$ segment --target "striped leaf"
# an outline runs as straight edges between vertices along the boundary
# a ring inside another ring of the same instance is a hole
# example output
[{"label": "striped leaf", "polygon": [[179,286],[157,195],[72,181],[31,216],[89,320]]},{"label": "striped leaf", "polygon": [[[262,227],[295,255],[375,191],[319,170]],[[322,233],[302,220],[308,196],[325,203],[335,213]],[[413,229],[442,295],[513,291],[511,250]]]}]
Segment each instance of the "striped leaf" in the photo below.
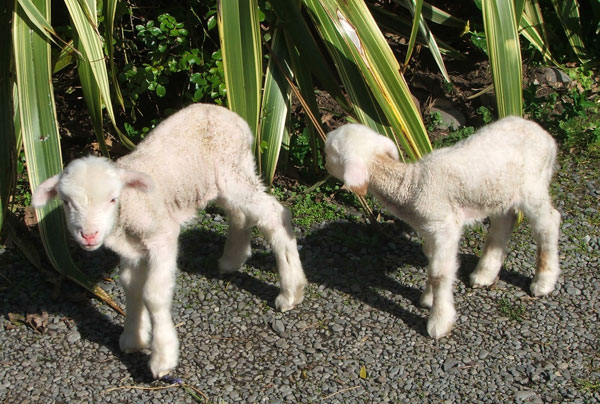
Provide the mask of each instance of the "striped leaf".
[{"label": "striped leaf", "polygon": [[497,0],[483,0],[482,9],[489,58],[498,108],[499,117],[504,117],[510,115],[522,116],[522,71],[521,56],[516,15],[513,1]]},{"label": "striped leaf", "polygon": [[[94,77],[92,65],[87,58],[78,58],[77,63],[79,76],[85,101],[91,117],[92,123],[101,152],[106,157],[110,157],[104,137],[103,128],[102,99],[102,95]],[[87,7],[82,8],[93,27],[97,25],[97,21],[96,14],[91,12],[91,10],[96,10],[96,2],[93,0],[88,0],[81,3]],[[75,33],[74,35],[75,39],[74,43],[77,49],[83,49],[84,47],[80,40],[79,36]]]},{"label": "striped leaf", "polygon": [[[277,27],[284,31],[290,55],[294,54],[301,55],[302,61],[302,69],[308,69],[318,81],[323,89],[329,93],[344,110],[350,111],[351,109],[340,89],[339,82],[339,78],[335,76],[314,37],[301,12],[300,6],[302,2],[295,0],[271,0],[272,7],[278,18]],[[294,70],[301,67],[299,65],[295,65]],[[314,89],[312,86],[311,89],[314,95]]]},{"label": "striped leaf", "polygon": [[[409,37],[412,26],[411,20],[401,15],[395,14],[378,7],[372,7],[371,5],[370,10],[379,26],[387,32],[394,33],[405,37]],[[443,41],[438,37],[435,37],[435,42],[439,49],[439,53],[450,57],[457,60],[466,60],[465,56],[447,43]],[[419,35],[417,37],[417,41],[422,45],[428,47],[429,40],[419,31]]]},{"label": "striped leaf", "polygon": [[[422,14],[426,20],[448,27],[463,29],[466,25],[465,21],[452,15],[447,12],[436,7],[426,2],[423,3]],[[393,0],[398,4],[410,10],[411,7],[410,3],[403,0]]]},{"label": "striped leaf", "polygon": [[286,45],[284,37],[280,30],[276,29],[272,36],[272,50],[266,72],[262,103],[261,104],[260,140],[266,147],[263,152],[261,159],[262,173],[266,183],[270,187],[273,181],[285,129],[285,125],[289,114],[289,110],[291,89],[284,75],[292,77]]},{"label": "striped leaf", "polygon": [[106,47],[111,77],[111,81],[115,95],[122,109],[125,110],[124,102],[117,77],[117,69],[114,63],[114,47],[113,43],[114,37],[114,23],[117,4],[118,0],[103,0],[103,6],[105,33]]},{"label": "striped leaf", "polygon": [[[259,134],[259,114],[263,73],[262,68],[262,54],[259,19],[259,10],[257,0],[218,0],[218,23],[223,63],[224,75],[227,92],[228,107],[237,113],[248,122],[255,135]],[[260,158],[260,142],[255,142],[257,158]]]},{"label": "striped leaf", "polygon": [[582,38],[581,25],[578,4],[577,0],[551,0],[573,51],[577,57],[582,63],[586,63],[590,61],[585,48]]},{"label": "striped leaf", "polygon": [[[13,43],[14,66],[16,73],[17,94],[28,173],[31,190],[35,189],[44,180],[62,170],[62,164],[60,146],[51,78],[50,45],[46,37],[40,34],[39,30],[34,29],[34,24],[21,9],[17,9],[13,22]],[[107,294],[80,271],[74,263],[67,247],[67,235],[63,212],[55,201],[37,211],[41,239],[49,259],[56,270],[87,289],[116,309],[120,310]],[[43,16],[49,20],[50,4],[45,0],[34,0],[34,4]]]},{"label": "striped leaf", "polygon": [[546,62],[551,62],[557,64],[550,51],[548,38],[541,9],[537,0],[526,0],[520,22],[521,33],[543,56]]},{"label": "striped leaf", "polygon": [[429,28],[422,14],[423,0],[406,0],[406,3],[412,6],[410,9],[413,16],[412,28],[407,52],[404,64],[404,72],[409,63],[415,43],[417,39],[417,32],[419,32],[421,37],[424,39],[425,44],[430,51],[445,81],[449,83],[450,79],[448,74],[439,48],[437,42]]},{"label": "striped leaf", "polygon": [[411,35],[410,33],[408,48],[406,54],[403,71],[405,70],[409,63],[416,41],[420,23],[421,23],[421,12],[423,4],[423,0],[406,0],[405,2],[409,7],[410,12],[413,16],[413,21],[411,25]]},{"label": "striped leaf", "polygon": [[[123,145],[131,149],[135,147],[134,143],[124,134],[117,127],[110,95],[110,88],[104,55],[102,47],[103,46],[102,39],[98,31],[97,22],[95,16],[95,8],[92,8],[93,4],[89,4],[85,1],[71,0],[64,0],[77,33],[80,46],[79,51],[83,60],[88,63],[97,88],[101,95],[103,103]],[[96,3],[92,0],[87,0],[91,3]]]},{"label": "striped leaf", "polygon": [[350,0],[339,3],[333,0],[306,0],[305,3],[319,19],[319,25],[328,29],[319,28],[326,42],[335,37],[336,42],[329,48],[332,53],[340,52],[337,60],[346,59],[357,66],[363,81],[367,84],[374,99],[385,116],[385,121],[395,130],[392,138],[400,144],[410,159],[415,160],[432,149],[419,112],[415,105],[405,80],[399,71],[399,66],[387,42],[376,24],[363,0]]},{"label": "striped leaf", "polygon": [[344,87],[350,99],[354,118],[377,131],[395,140],[394,133],[388,122],[386,117],[366,83],[356,63],[344,55],[350,55],[351,51],[324,8],[318,0],[303,0],[304,4],[309,12],[315,26],[327,47]]}]

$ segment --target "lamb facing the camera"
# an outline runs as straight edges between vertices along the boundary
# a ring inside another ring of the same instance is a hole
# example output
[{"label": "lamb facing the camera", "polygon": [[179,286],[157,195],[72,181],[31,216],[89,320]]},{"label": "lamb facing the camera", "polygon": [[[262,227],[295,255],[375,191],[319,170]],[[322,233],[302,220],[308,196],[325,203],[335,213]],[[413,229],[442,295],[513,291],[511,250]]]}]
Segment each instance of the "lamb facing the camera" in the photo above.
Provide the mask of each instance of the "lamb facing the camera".
[{"label": "lamb facing the camera", "polygon": [[348,124],[331,132],[326,139],[326,167],[331,174],[345,183],[346,187],[361,195],[368,191],[396,216],[414,228],[424,238],[424,252],[428,259],[428,281],[420,303],[431,308],[427,329],[430,336],[438,338],[450,332],[456,317],[452,292],[453,283],[458,266],[458,246],[464,224],[490,217],[489,232],[481,258],[470,277],[473,287],[490,286],[496,281],[505,257],[505,249],[520,209],[530,220],[537,245],[537,265],[531,288],[532,295],[539,296],[548,294],[554,289],[559,273],[558,245],[560,214],[552,205],[549,190],[557,149],[554,139],[537,124],[518,117],[508,117],[481,129],[477,133],[453,146],[434,151],[415,163],[405,164],[398,161],[398,152],[392,140],[358,124]]},{"label": "lamb facing the camera", "polygon": [[267,194],[257,174],[251,149],[253,136],[246,122],[236,114],[224,108],[212,105],[194,104],[176,113],[157,126],[135,151],[114,163],[105,158],[89,157],[73,160],[62,173],[45,180],[35,191],[32,200],[34,207],[41,207],[56,196],[63,201],[69,230],[82,248],[92,251],[104,245],[120,256],[120,279],[126,295],[126,319],[120,341],[121,350],[128,353],[151,348],[149,366],[154,378],[162,377],[176,367],[178,360],[178,339],[170,313],[175,279],[180,226],[213,200],[227,212],[229,231],[219,266],[221,272],[233,272],[239,269],[251,254],[251,226],[256,225],[272,247],[279,271],[281,291],[275,302],[276,307],[282,311],[291,309],[302,301],[304,287],[307,283],[300,261],[289,212],[273,197]]}]

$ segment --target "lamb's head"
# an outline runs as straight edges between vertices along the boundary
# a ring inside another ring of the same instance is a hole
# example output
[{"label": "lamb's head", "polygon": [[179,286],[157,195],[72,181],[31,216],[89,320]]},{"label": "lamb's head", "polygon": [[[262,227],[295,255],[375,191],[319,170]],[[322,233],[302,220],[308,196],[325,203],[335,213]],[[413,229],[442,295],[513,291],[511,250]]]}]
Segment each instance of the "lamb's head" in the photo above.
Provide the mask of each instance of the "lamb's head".
[{"label": "lamb's head", "polygon": [[360,195],[366,194],[368,186],[369,177],[368,168],[370,163],[376,155],[386,155],[396,160],[400,159],[395,143],[390,139],[377,133],[368,127],[358,124],[347,124],[329,133],[325,142],[326,158],[326,167],[329,173],[343,182],[347,188]]},{"label": "lamb's head", "polygon": [[151,191],[155,184],[148,175],[134,171],[119,168],[108,159],[90,156],[74,160],[65,169],[62,173],[47,179],[38,186],[32,197],[32,205],[37,208],[44,206],[52,199],[59,198],[63,203],[69,230],[75,239],[83,249],[91,251],[100,247],[108,235],[113,231],[118,215],[119,198],[123,189],[129,187],[145,192]]}]

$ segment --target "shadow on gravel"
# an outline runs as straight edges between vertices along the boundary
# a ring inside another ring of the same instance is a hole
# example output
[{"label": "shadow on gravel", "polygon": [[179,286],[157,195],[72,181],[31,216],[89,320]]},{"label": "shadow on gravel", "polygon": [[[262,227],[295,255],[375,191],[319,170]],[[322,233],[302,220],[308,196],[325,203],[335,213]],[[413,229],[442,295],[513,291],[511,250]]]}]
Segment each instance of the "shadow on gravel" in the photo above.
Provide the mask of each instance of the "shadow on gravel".
[{"label": "shadow on gravel", "polygon": [[[408,301],[411,306],[420,307],[419,300],[425,280],[427,260],[423,253],[421,244],[406,237],[405,233],[415,233],[402,222],[380,224],[379,230],[372,225],[347,222],[331,222],[298,239],[298,244],[302,246],[300,253],[306,275],[311,285],[322,285],[343,292],[377,309],[390,313],[422,335],[426,336],[427,309],[422,309],[422,316],[408,310],[405,304],[381,295],[382,289]],[[223,279],[263,300],[272,307],[275,299],[279,292],[278,288],[245,272],[224,276],[219,274],[216,260],[220,257],[226,237],[216,232],[195,228],[185,231],[180,237],[179,269],[188,273],[196,273],[209,279]],[[262,270],[276,269],[276,264],[273,255],[253,239],[253,255],[246,264]],[[460,264],[457,280],[469,287],[469,275],[475,269],[479,256],[464,253],[459,256]],[[502,269],[499,279],[528,291],[530,279],[518,273]],[[416,271],[423,280],[421,288],[406,285],[396,279],[414,275]],[[395,279],[389,274],[406,265],[417,268],[409,273],[398,273]]]},{"label": "shadow on gravel", "polygon": [[[335,222],[315,231],[303,238],[298,239],[298,244],[303,246],[300,253],[306,275],[310,283],[325,286],[349,294],[375,308],[389,312],[421,334],[426,336],[426,318],[407,311],[402,305],[381,295],[376,291],[383,289],[410,301],[413,305],[417,306],[421,290],[401,284],[389,276],[389,272],[406,263],[424,267],[427,263],[419,244],[403,239],[400,244],[395,242],[390,246],[391,240],[369,225]],[[210,279],[224,277],[218,273],[217,260],[220,256],[225,242],[225,236],[201,229],[189,229],[180,236],[180,252],[178,265],[183,272],[197,273]],[[279,292],[278,287],[271,285],[244,272],[239,272],[225,277],[229,282],[263,300],[272,307],[275,299]],[[265,251],[263,247],[253,244],[253,255],[246,264],[264,271],[277,267],[272,253]],[[401,225],[382,225],[382,231],[400,233],[405,230]]]},{"label": "shadow on gravel", "polygon": [[[246,291],[266,302],[272,307],[280,289],[242,271],[222,276],[219,272],[217,260],[221,256],[225,243],[226,237],[216,232],[193,228],[182,232],[179,239],[179,251],[178,264],[179,270],[187,273],[200,275],[210,279],[227,279],[229,283]],[[252,257],[247,261],[246,265],[265,270],[277,269],[274,257],[270,252],[266,252],[264,247],[256,244],[256,237],[252,239]]]},{"label": "shadow on gravel", "polygon": [[[149,355],[139,354],[124,355],[119,348],[119,337],[122,331],[122,325],[109,316],[103,314],[92,304],[89,294],[79,287],[68,281],[61,282],[59,289],[47,280],[44,274],[30,265],[21,257],[15,256],[13,263],[6,265],[2,263],[2,280],[9,283],[10,287],[0,289],[0,301],[4,303],[0,307],[0,315],[6,319],[16,316],[21,319],[15,325],[19,327],[28,327],[31,333],[39,333],[41,339],[49,338],[57,343],[77,345],[77,336],[72,342],[68,340],[78,333],[81,339],[96,343],[105,347],[126,366],[131,376],[138,382],[151,381],[152,377],[146,365]],[[92,275],[109,273],[115,262],[100,252],[90,254],[95,265]],[[49,322],[38,330],[34,330],[26,321],[28,315],[40,316],[44,311],[48,313]],[[62,349],[57,345],[56,352],[47,354],[49,360],[59,361]],[[100,280],[101,276],[94,276],[94,280]]]},{"label": "shadow on gravel", "polygon": [[380,291],[390,291],[393,295],[409,301],[414,306],[420,307],[419,300],[422,290],[402,283],[389,275],[405,264],[416,266],[425,274],[426,259],[421,250],[421,245],[404,236],[410,229],[402,223],[381,224],[378,229],[371,225],[346,222],[333,222],[313,232],[300,241],[303,246],[302,255],[305,271],[310,282],[329,287],[350,295],[376,309],[390,313],[420,334],[426,336],[426,315],[422,316],[407,310],[405,303],[383,296]]}]

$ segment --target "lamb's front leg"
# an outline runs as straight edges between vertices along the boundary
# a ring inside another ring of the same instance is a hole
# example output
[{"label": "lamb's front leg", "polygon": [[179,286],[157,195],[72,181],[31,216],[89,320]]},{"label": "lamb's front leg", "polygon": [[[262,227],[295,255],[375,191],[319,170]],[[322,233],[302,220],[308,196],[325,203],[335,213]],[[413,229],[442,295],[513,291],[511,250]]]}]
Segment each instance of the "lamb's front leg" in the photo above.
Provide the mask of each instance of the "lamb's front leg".
[{"label": "lamb's front leg", "polygon": [[146,308],[142,297],[147,275],[147,269],[144,261],[136,260],[131,260],[123,258],[120,264],[120,274],[119,278],[124,290],[126,299],[126,315],[124,324],[124,328],[119,341],[121,350],[125,353],[136,352],[150,347],[151,329],[151,324],[149,314]]},{"label": "lamb's front leg", "polygon": [[288,210],[278,203],[276,199],[264,193],[258,193],[253,200],[253,204],[246,207],[246,215],[250,217],[254,216],[254,221],[271,246],[276,259],[280,280],[280,293],[276,299],[275,306],[283,312],[292,309],[303,301],[304,289],[307,283],[300,259],[297,245],[291,221],[291,216]]},{"label": "lamb's front leg", "polygon": [[155,378],[159,378],[170,373],[177,366],[179,345],[177,334],[171,316],[171,306],[175,282],[177,251],[177,241],[178,231],[173,231],[154,239],[148,243],[149,258],[147,279],[143,291],[143,301],[149,313],[152,325],[151,357],[149,363],[150,370]]},{"label": "lamb's front leg", "polygon": [[457,255],[459,236],[460,238],[460,229],[453,228],[438,231],[432,235],[426,236],[426,248],[431,250],[425,252],[429,256],[428,275],[428,284],[424,295],[421,301],[426,304],[428,291],[432,296],[432,304],[427,326],[427,330],[429,335],[434,338],[439,338],[448,334],[451,330],[455,322],[456,314],[453,299],[453,284],[458,266]]}]

